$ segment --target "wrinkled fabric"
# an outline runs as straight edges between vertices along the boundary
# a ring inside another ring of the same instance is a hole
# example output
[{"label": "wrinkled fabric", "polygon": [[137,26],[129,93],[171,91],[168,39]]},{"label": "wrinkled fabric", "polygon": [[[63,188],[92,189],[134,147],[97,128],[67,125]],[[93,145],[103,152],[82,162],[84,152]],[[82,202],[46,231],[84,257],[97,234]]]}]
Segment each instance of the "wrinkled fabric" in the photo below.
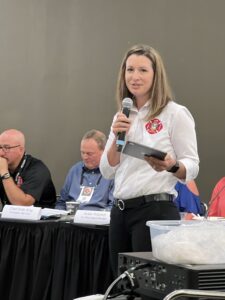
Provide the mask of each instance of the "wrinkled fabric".
[{"label": "wrinkled fabric", "polygon": [[112,280],[112,276],[109,262],[108,247],[108,228],[90,228],[68,223],[49,221],[32,222],[14,221],[6,221],[0,220],[0,291],[1,299],[8,300],[70,300],[79,297],[99,293],[103,295]]},{"label": "wrinkled fabric", "polygon": [[225,177],[224,177],[220,179],[213,190],[210,202],[209,203],[208,216],[225,217]]},{"label": "wrinkled fabric", "polygon": [[201,204],[200,197],[191,192],[186,185],[179,182],[178,182],[175,187],[178,193],[178,195],[175,199],[174,201],[176,204],[180,212],[184,212],[193,213],[196,215],[203,215],[203,210]]}]

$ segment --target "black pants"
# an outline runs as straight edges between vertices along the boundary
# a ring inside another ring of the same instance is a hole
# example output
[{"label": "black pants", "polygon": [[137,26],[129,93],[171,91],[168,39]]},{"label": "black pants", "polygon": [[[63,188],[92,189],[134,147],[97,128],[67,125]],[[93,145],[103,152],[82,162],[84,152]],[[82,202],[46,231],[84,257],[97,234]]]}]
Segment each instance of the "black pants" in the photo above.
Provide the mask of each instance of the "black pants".
[{"label": "black pants", "polygon": [[138,207],[126,209],[122,211],[117,207],[114,206],[111,211],[111,218],[109,232],[109,236],[110,258],[113,271],[115,277],[119,276],[118,275],[118,254],[126,252],[143,252],[152,250],[151,243],[150,232],[150,228],[146,226],[146,222],[150,220],[179,220],[180,216],[177,208],[175,204],[171,201],[154,201],[147,203],[143,204]]}]

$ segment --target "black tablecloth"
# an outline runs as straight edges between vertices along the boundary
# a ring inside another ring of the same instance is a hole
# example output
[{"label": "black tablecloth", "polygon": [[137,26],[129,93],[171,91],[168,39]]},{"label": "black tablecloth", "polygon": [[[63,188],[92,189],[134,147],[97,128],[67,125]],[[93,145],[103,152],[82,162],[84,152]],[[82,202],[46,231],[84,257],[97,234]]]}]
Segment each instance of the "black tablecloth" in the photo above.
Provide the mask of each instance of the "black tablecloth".
[{"label": "black tablecloth", "polygon": [[72,223],[49,221],[29,222],[0,220],[0,298],[3,300],[71,300],[77,297],[99,293],[104,294],[107,288],[113,280],[112,273],[110,268],[108,250],[108,227],[102,227],[96,228],[76,225]]}]

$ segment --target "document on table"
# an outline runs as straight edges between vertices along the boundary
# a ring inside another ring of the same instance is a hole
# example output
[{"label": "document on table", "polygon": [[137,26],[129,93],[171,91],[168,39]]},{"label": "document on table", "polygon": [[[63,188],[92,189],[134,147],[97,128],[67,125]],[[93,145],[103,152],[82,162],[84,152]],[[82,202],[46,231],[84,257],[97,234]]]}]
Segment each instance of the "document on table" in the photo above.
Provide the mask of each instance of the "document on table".
[{"label": "document on table", "polygon": [[47,218],[57,216],[55,217],[59,216],[57,217],[68,215],[69,211],[56,209],[44,208],[43,208],[41,212],[41,218]]}]

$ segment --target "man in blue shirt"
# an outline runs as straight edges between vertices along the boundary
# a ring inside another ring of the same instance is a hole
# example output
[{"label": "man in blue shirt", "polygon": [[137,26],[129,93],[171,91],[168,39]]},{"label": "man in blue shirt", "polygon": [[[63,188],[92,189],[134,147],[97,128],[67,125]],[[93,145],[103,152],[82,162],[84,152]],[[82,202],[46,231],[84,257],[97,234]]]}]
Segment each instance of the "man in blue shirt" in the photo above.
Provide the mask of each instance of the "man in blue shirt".
[{"label": "man in blue shirt", "polygon": [[79,209],[97,210],[106,209],[111,209],[114,200],[113,195],[114,182],[115,181],[103,178],[99,168],[100,159],[106,144],[106,138],[105,134],[97,130],[89,130],[83,137],[81,141],[80,148],[81,156],[82,160],[74,165],[72,167],[69,171],[59,197],[56,204],[56,209],[66,209],[66,201],[72,201],[72,200],[80,202]]}]

